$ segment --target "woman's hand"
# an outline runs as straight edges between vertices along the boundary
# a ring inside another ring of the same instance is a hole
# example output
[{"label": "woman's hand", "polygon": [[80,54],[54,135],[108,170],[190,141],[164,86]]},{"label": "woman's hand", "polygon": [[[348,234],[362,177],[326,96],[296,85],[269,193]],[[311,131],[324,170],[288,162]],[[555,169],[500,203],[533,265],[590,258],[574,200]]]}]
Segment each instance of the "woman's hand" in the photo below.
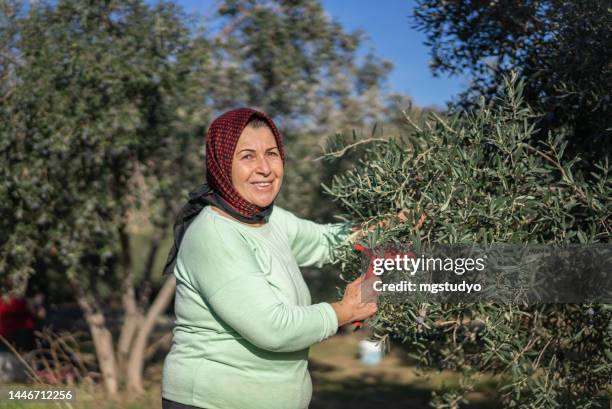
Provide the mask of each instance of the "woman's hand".
[{"label": "woman's hand", "polygon": [[[408,219],[408,211],[401,209],[395,216],[383,220],[377,223],[367,227],[365,231],[363,229],[364,226],[358,225],[353,226],[353,232],[349,237],[349,242],[354,243],[369,233],[377,229],[384,229],[388,227],[393,223],[405,223]],[[417,231],[419,229],[424,221],[424,213],[419,220],[416,227]]]},{"label": "woman's hand", "polygon": [[377,303],[379,292],[373,289],[374,282],[381,280],[378,276],[373,276],[367,279],[363,275],[347,285],[342,301],[330,304],[335,310],[338,320],[338,326],[342,326],[357,321],[361,321],[375,314],[377,310]]}]

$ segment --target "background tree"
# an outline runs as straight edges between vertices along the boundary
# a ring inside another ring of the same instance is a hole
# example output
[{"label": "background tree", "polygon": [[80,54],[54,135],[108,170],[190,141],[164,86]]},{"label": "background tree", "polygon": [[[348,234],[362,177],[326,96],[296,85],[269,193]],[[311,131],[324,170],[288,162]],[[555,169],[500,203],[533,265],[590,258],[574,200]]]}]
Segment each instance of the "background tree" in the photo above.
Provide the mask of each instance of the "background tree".
[{"label": "background tree", "polygon": [[346,32],[340,24],[329,19],[318,0],[239,1],[228,0],[221,3],[212,18],[217,28],[212,41],[213,70],[207,84],[213,105],[219,111],[242,105],[257,107],[270,114],[278,124],[285,138],[288,163],[285,182],[281,194],[280,203],[303,216],[328,220],[335,208],[320,206],[319,183],[334,171],[313,160],[325,138],[331,133],[353,129],[368,128],[385,117],[384,83],[392,64],[371,54],[359,59],[357,53],[363,44],[364,35],[360,32]]},{"label": "background tree", "polygon": [[513,70],[526,78],[524,96],[527,102],[536,110],[545,114],[540,120],[538,137],[545,140],[548,130],[567,128],[568,154],[578,153],[588,161],[609,157],[612,150],[611,109],[610,91],[612,84],[612,11],[609,1],[595,0],[580,1],[540,0],[536,1],[506,0],[493,2],[465,1],[419,0],[414,9],[415,26],[425,32],[432,54],[433,72],[467,76],[473,83],[459,98],[458,103],[465,107],[477,103],[480,95],[490,98],[499,93],[503,83],[503,77]]},{"label": "background tree", "polygon": [[[53,281],[65,283],[83,311],[91,333],[106,388],[111,394],[117,390],[121,374],[117,367],[127,359],[141,313],[136,304],[133,262],[128,227],[129,214],[139,202],[139,181],[160,171],[168,159],[177,168],[190,165],[183,159],[181,141],[183,135],[192,135],[202,117],[207,115],[206,106],[196,106],[186,98],[194,87],[195,67],[206,64],[207,53],[199,52],[199,40],[192,37],[180,11],[169,2],[150,7],[139,1],[84,2],[68,0],[52,4],[32,3],[25,12],[17,3],[2,3],[5,19],[2,40],[4,75],[8,78],[0,107],[3,125],[0,131],[3,157],[0,215],[4,242],[1,251],[2,273],[21,277],[40,268],[53,273]],[[113,340],[105,313],[118,300],[123,309],[123,324],[117,344]],[[174,175],[167,173],[157,180],[168,189]],[[167,194],[170,189],[149,192],[153,194]]]},{"label": "background tree", "polygon": [[[560,135],[550,135],[546,142],[533,143],[535,115],[521,97],[523,85],[514,79],[506,83],[506,95],[492,103],[481,102],[476,111],[459,113],[445,120],[434,114],[425,126],[415,128],[412,138],[390,138],[385,142],[373,142],[364,158],[356,168],[336,177],[330,191],[332,196],[343,203],[346,217],[356,222],[376,222],[395,214],[397,208],[405,209],[409,220],[367,237],[367,247],[392,243],[416,244],[567,243],[609,243],[612,231],[612,181],[608,162],[599,163],[589,182],[574,172],[575,159],[567,160],[563,154],[566,143]],[[608,305],[545,304],[530,306],[491,304],[383,303],[373,324],[376,338],[400,340],[424,367],[456,370],[465,374],[464,387],[435,397],[432,404],[437,408],[457,408],[470,388],[472,375],[484,372],[502,375],[501,390],[506,407],[527,408],[581,408],[602,407],[607,401],[607,384],[612,377],[612,311]],[[360,270],[358,256],[351,248],[342,259],[346,276]]]}]

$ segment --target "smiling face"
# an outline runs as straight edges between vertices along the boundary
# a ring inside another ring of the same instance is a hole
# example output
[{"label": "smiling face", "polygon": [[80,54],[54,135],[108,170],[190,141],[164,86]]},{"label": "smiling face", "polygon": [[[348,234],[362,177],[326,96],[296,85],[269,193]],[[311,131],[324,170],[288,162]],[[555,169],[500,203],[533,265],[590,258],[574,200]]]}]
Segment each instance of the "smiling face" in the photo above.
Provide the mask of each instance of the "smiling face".
[{"label": "smiling face", "polygon": [[283,176],[283,163],[272,131],[266,126],[255,128],[248,126],[243,131],[236,146],[232,163],[232,183],[236,191],[246,200],[260,207],[267,207],[274,201],[281,187]]}]

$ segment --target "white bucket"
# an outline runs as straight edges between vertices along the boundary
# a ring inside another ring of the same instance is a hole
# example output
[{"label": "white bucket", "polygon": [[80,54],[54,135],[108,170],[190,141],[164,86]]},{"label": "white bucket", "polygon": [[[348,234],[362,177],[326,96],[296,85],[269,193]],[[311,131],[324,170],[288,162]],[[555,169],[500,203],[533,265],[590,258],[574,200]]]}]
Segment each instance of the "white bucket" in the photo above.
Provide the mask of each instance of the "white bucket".
[{"label": "white bucket", "polygon": [[381,343],[367,340],[363,340],[359,342],[359,352],[360,360],[364,365],[368,365],[372,366],[377,365],[382,361],[383,356],[382,347]]}]

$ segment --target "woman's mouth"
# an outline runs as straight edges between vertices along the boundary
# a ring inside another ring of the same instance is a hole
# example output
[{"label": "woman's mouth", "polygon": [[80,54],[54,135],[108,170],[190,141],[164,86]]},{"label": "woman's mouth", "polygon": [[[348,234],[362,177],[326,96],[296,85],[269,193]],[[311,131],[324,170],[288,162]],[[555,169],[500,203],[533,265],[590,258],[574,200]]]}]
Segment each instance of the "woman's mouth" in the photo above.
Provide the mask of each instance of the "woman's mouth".
[{"label": "woman's mouth", "polygon": [[272,182],[256,182],[252,183],[256,188],[258,190],[264,191],[269,190],[272,188]]}]

